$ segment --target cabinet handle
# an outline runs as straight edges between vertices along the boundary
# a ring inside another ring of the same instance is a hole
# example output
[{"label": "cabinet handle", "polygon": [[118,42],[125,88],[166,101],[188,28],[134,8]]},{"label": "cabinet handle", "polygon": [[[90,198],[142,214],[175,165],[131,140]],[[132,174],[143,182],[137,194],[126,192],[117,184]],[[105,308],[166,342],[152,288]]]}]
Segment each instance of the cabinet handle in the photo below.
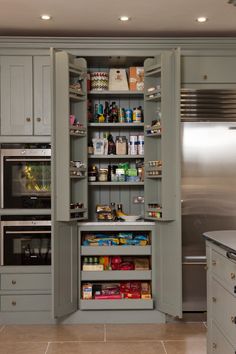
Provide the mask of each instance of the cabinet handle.
[{"label": "cabinet handle", "polygon": [[16,306],[16,301],[12,301],[12,306]]},{"label": "cabinet handle", "polygon": [[212,265],[215,266],[216,265],[216,261],[214,260],[212,260]]},{"label": "cabinet handle", "polygon": [[206,264],[204,267],[204,270],[208,271],[206,270],[208,270],[208,266]]},{"label": "cabinet handle", "polygon": [[37,122],[41,122],[41,118],[39,117],[36,118]]},{"label": "cabinet handle", "polygon": [[235,279],[236,276],[235,273],[231,273],[230,276],[232,280]]},{"label": "cabinet handle", "polygon": [[236,324],[236,316],[231,316],[231,322],[235,324]]},{"label": "cabinet handle", "polygon": [[203,79],[206,80],[208,79],[208,77],[205,73],[205,75],[203,75]]},{"label": "cabinet handle", "polygon": [[215,343],[212,344],[213,349],[216,349],[217,348],[217,344]]},{"label": "cabinet handle", "polygon": [[29,117],[27,117],[26,120],[27,122],[31,122],[31,118]]},{"label": "cabinet handle", "polygon": [[216,298],[214,297],[212,297],[212,301],[215,302],[216,302]]},{"label": "cabinet handle", "polygon": [[15,285],[16,284],[16,280],[12,280],[12,284]]}]

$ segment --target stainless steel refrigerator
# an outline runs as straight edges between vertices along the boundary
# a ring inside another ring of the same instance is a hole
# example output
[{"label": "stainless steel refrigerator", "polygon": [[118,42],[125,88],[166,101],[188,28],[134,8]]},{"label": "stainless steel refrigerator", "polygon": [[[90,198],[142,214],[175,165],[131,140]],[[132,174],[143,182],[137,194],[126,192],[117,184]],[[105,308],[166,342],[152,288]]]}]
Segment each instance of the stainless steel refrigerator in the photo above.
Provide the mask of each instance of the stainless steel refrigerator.
[{"label": "stainless steel refrigerator", "polygon": [[182,161],[182,222],[183,288],[183,310],[191,312],[200,311],[206,311],[206,270],[205,245],[202,234],[207,231],[227,229],[236,229],[236,91],[230,90],[182,90],[181,95]]}]

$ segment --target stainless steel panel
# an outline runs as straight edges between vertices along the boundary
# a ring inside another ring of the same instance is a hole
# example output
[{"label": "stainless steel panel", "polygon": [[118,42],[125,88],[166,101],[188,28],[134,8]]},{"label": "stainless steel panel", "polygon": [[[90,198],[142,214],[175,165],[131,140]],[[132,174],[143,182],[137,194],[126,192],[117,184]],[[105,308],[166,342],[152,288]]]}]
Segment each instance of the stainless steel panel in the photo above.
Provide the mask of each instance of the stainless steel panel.
[{"label": "stainless steel panel", "polygon": [[[186,257],[201,257],[205,256],[205,243],[202,236],[203,232],[210,231],[232,229],[236,229],[236,127],[236,123],[222,122],[186,122],[182,124],[182,234],[183,256],[183,263],[186,263]],[[185,292],[186,282],[191,282],[193,289],[198,277],[195,273],[194,278],[189,270],[189,275],[184,275],[183,283],[184,281],[183,289]],[[205,283],[205,275],[201,270],[202,278],[201,283]],[[184,294],[184,302],[188,301],[186,291]],[[202,293],[203,300],[206,297],[206,293]],[[185,267],[183,272],[186,273]]]},{"label": "stainless steel panel", "polygon": [[199,120],[208,121],[236,121],[236,90],[221,90],[217,89],[213,90],[203,90],[185,89],[181,89],[181,121],[195,121]]}]

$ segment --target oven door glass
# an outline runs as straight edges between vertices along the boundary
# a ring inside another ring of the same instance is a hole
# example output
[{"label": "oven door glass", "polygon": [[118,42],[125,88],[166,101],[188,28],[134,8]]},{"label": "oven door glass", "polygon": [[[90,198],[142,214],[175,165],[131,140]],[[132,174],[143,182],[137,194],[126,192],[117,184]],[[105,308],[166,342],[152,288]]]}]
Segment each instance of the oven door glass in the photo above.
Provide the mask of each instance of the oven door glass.
[{"label": "oven door glass", "polygon": [[50,227],[45,227],[41,230],[35,230],[35,228],[28,228],[24,230],[20,230],[20,227],[8,227],[4,229],[4,234],[3,249],[4,247],[3,264],[6,265],[51,265],[51,234]]},{"label": "oven door glass", "polygon": [[51,169],[50,158],[45,157],[41,158],[34,157],[36,158],[29,157],[19,158],[5,157],[4,162],[4,176],[3,181],[4,199],[3,203],[5,208],[50,208],[51,182]]}]

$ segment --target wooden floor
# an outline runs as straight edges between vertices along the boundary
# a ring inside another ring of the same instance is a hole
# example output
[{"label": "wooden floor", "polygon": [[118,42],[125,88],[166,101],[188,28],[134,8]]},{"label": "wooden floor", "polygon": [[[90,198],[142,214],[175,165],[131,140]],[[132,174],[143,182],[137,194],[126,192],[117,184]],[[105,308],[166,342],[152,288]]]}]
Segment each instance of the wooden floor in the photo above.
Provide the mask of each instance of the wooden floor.
[{"label": "wooden floor", "polygon": [[200,323],[171,323],[165,324],[105,325],[33,325],[14,325],[0,326],[0,354],[206,354],[206,325],[201,321]]}]

